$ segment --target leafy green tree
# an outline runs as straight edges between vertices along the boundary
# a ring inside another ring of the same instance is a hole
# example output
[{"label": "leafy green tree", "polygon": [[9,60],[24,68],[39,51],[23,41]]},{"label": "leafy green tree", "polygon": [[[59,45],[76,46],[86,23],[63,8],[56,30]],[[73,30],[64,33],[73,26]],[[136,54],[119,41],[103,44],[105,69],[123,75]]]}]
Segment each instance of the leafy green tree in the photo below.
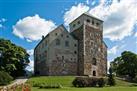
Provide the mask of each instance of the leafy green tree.
[{"label": "leafy green tree", "polygon": [[14,77],[21,76],[25,74],[25,67],[28,65],[29,61],[29,55],[24,48],[23,48],[12,43],[11,42],[10,40],[7,40],[0,38],[0,70],[7,72],[12,76]]},{"label": "leafy green tree", "polygon": [[116,74],[116,75],[121,76],[128,76],[132,79],[135,78],[136,74],[137,76],[137,54],[133,53],[129,51],[123,51],[125,52],[121,53],[121,56],[116,58],[115,58],[113,62],[111,62],[111,66],[114,71]]},{"label": "leafy green tree", "polygon": [[112,86],[116,85],[116,84],[113,73],[111,66],[109,69],[108,81],[108,85]]}]

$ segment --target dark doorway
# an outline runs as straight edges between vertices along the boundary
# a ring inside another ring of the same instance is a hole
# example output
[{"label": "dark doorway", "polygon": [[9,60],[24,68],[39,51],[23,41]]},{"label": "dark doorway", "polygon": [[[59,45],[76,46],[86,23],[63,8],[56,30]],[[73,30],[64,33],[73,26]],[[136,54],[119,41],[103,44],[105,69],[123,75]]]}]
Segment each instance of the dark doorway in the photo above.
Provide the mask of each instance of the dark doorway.
[{"label": "dark doorway", "polygon": [[93,76],[96,76],[96,71],[93,71]]}]

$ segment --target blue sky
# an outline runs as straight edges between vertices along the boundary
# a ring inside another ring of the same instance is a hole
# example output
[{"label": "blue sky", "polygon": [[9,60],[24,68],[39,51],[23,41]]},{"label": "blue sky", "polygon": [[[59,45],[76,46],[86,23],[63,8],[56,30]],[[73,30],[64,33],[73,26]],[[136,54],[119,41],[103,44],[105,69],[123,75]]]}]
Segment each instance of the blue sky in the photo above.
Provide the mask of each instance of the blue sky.
[{"label": "blue sky", "polygon": [[56,27],[61,24],[64,24],[66,28],[68,28],[68,24],[81,14],[85,12],[88,12],[96,17],[103,20],[104,22],[104,31],[103,29],[104,40],[106,43],[108,47],[108,60],[111,61],[116,57],[120,55],[124,50],[131,51],[137,54],[137,1],[135,0],[103,0],[11,0],[13,1],[7,0],[0,0],[0,37],[3,38],[11,40],[14,43],[25,48],[29,53],[31,56],[31,60],[30,67],[28,67],[28,69],[32,69],[33,65],[33,50],[37,44],[40,40],[42,35],[45,35]]}]

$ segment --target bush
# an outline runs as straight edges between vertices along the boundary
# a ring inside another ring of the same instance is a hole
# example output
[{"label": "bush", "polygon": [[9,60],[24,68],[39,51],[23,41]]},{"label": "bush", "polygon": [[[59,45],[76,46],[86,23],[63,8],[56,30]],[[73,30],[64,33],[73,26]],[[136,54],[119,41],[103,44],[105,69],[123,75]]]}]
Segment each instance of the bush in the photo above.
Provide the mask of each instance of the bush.
[{"label": "bush", "polygon": [[111,86],[115,86],[116,84],[114,77],[114,75],[110,75],[109,73],[108,79],[108,83],[107,84]]},{"label": "bush", "polygon": [[6,85],[10,83],[10,81],[14,80],[12,79],[14,78],[10,76],[7,72],[1,71],[0,72],[0,85]]},{"label": "bush", "polygon": [[92,87],[96,87],[98,82],[98,78],[91,78],[87,81],[89,82],[89,86]]},{"label": "bush", "polygon": [[39,88],[44,88],[48,89],[53,88],[62,88],[62,85],[58,84],[48,84],[44,83],[46,84],[40,84]]},{"label": "bush", "polygon": [[84,87],[88,85],[86,84],[88,84],[86,79],[81,77],[76,77],[72,83],[74,87]]},{"label": "bush", "polygon": [[87,77],[76,77],[73,81],[72,83],[74,87],[96,87],[98,84],[99,87],[103,87],[105,84],[105,80],[102,78],[95,78],[91,77],[93,78]]},{"label": "bush", "polygon": [[99,78],[98,81],[98,86],[100,87],[104,87],[106,82],[105,82],[104,78]]},{"label": "bush", "polygon": [[134,77],[133,82],[137,83],[137,76],[135,76],[135,79]]}]

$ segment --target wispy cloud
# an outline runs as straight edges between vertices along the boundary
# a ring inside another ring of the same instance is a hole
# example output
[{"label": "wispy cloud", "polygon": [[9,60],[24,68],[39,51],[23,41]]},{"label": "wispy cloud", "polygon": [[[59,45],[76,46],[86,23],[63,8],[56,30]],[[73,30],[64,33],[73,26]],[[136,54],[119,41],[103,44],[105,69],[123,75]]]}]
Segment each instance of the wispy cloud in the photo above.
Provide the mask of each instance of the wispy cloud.
[{"label": "wispy cloud", "polygon": [[118,45],[115,46],[108,50],[108,54],[114,54],[115,55],[117,53],[118,49]]},{"label": "wispy cloud", "polygon": [[4,18],[1,18],[0,21],[0,28],[4,28],[3,22],[4,23],[8,20]]},{"label": "wispy cloud", "polygon": [[135,34],[135,37],[137,37],[137,31]]},{"label": "wispy cloud", "polygon": [[34,49],[29,49],[31,50],[27,50],[27,52],[31,57],[33,55],[34,51]]},{"label": "wispy cloud", "polygon": [[5,22],[8,20],[4,18],[1,18],[0,21],[0,23]]}]

